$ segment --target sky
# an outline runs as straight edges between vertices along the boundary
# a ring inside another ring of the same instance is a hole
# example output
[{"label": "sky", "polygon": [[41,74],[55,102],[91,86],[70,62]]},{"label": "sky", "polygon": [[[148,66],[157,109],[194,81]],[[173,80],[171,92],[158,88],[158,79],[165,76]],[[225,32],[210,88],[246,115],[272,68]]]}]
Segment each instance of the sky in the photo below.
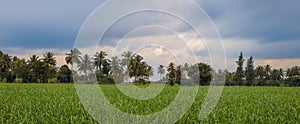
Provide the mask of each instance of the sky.
[{"label": "sky", "polygon": [[[253,55],[255,60],[255,65],[271,64],[273,68],[287,68],[300,63],[300,25],[300,13],[300,0],[271,0],[194,0],[205,12],[217,29],[223,42],[227,60],[227,68],[234,71],[236,67],[235,61],[242,50],[246,59]],[[15,56],[26,58],[33,54],[41,55],[47,51],[54,52],[58,61],[59,65],[65,64],[64,59],[66,53],[73,48],[80,28],[97,7],[101,6],[106,1],[102,0],[90,0],[86,1],[74,0],[50,0],[46,1],[36,0],[17,1],[15,0],[2,0],[0,6],[0,50]],[[146,57],[144,59],[155,65],[162,61],[166,64],[171,61],[181,60],[185,60],[191,57],[196,57],[202,61],[209,62],[209,53],[206,44],[212,44],[217,37],[211,37],[205,40],[193,33],[193,29],[175,17],[161,13],[149,12],[138,13],[122,18],[113,25],[102,38],[103,42],[99,43],[98,50],[102,50],[110,52],[118,50],[133,50]],[[132,6],[140,6],[149,2],[153,2],[156,6],[181,10],[178,5],[186,6],[184,0],[173,0],[174,2],[162,2],[158,0],[152,0],[138,3],[131,2]],[[104,20],[115,13],[118,9],[127,8],[122,4],[118,4],[107,9],[104,16],[100,16],[97,18]],[[201,20],[199,15],[200,11],[194,11],[188,7],[182,10],[185,16]],[[203,26],[203,34],[209,35],[210,32],[204,32],[207,27]],[[160,46],[151,45],[145,46],[145,44],[160,44]],[[101,27],[101,22],[94,22],[99,24]]]}]

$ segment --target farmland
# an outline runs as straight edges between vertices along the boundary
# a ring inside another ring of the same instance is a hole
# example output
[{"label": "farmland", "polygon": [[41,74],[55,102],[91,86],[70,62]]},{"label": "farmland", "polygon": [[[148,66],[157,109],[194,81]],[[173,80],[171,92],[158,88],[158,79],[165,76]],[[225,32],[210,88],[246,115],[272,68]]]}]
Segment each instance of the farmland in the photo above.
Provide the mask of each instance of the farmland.
[{"label": "farmland", "polygon": [[[76,93],[74,85],[70,84],[14,84],[0,83],[0,123],[98,123],[85,110]],[[216,107],[210,115],[205,119],[200,122],[206,123],[299,123],[300,117],[300,87],[252,87],[234,86],[232,87],[225,87],[222,95]],[[125,112],[133,114],[150,114],[164,109],[174,98],[180,86],[166,86],[164,90],[156,97],[154,99],[141,101],[129,98],[123,94],[113,85],[101,85],[101,87],[105,93],[108,100],[117,108]],[[182,118],[177,123],[188,123],[199,122],[199,114],[202,103],[207,93],[209,87],[205,86],[200,86],[196,99],[192,106]]]}]

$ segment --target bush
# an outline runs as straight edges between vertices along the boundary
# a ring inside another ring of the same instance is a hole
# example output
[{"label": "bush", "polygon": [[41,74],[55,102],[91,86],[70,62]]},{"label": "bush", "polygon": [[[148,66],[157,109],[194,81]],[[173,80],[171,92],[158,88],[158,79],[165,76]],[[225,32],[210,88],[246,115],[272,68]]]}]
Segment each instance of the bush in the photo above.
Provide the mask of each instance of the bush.
[{"label": "bush", "polygon": [[23,79],[21,78],[16,78],[15,81],[15,83],[23,83]]}]

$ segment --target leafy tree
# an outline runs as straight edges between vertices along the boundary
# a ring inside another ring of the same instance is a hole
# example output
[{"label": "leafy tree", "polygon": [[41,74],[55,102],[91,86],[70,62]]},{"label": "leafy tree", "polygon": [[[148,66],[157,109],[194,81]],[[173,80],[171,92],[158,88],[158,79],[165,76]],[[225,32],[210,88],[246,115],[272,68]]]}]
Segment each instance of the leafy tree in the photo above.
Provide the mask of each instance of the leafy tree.
[{"label": "leafy tree", "polygon": [[97,70],[98,68],[102,73],[102,69],[105,63],[106,64],[107,63],[107,59],[104,58],[108,55],[104,52],[102,51],[98,52],[100,53],[97,52],[94,59],[94,64]]},{"label": "leafy tree", "polygon": [[111,60],[111,73],[113,77],[113,79],[114,79],[116,83],[120,83],[123,82],[124,76],[125,76],[123,72],[123,68],[121,66],[121,60],[116,56],[114,57],[112,57]]},{"label": "leafy tree", "polygon": [[265,71],[264,67],[262,66],[258,66],[255,70],[255,76],[258,81],[258,85],[260,86],[264,85]]},{"label": "leafy tree", "polygon": [[175,84],[176,82],[179,86],[181,82],[182,71],[182,69],[181,65],[178,65],[176,68],[176,77]]},{"label": "leafy tree", "polygon": [[162,75],[166,74],[165,73],[165,66],[161,65],[159,65],[158,69],[158,73],[160,76],[160,81],[162,79]]},{"label": "leafy tree", "polygon": [[236,62],[238,66],[236,70],[236,76],[235,74],[236,80],[236,81],[239,85],[243,85],[243,80],[244,76],[243,65],[245,60],[243,58],[243,53],[241,52],[239,57],[238,60],[237,62],[236,60]]},{"label": "leafy tree", "polygon": [[225,84],[228,86],[234,85],[234,78],[235,80],[234,74],[235,76],[234,72],[229,72],[226,68],[224,71],[226,77],[225,78]]},{"label": "leafy tree", "polygon": [[92,59],[89,55],[85,54],[82,58],[80,56],[80,61],[76,61],[78,62],[78,68],[79,66],[78,71],[81,72],[82,72],[86,75],[88,75],[88,73],[93,72],[93,64]]},{"label": "leafy tree", "polygon": [[46,68],[45,66],[46,69],[44,70],[46,75],[45,76],[44,78],[49,81],[47,82],[49,83],[52,81],[49,79],[52,79],[56,77],[56,66],[55,68],[56,64],[56,61],[53,53],[49,52],[45,52],[47,53],[43,54],[43,59],[42,59],[43,61],[46,65],[45,64]]},{"label": "leafy tree", "polygon": [[72,79],[72,73],[71,69],[68,69],[70,68],[66,65],[63,65],[59,68],[57,80],[62,83],[68,83],[73,82]]},{"label": "leafy tree", "polygon": [[209,85],[209,84],[212,79],[212,67],[211,69],[210,65],[203,63],[199,63],[197,64],[198,66],[200,77],[200,85]]},{"label": "leafy tree", "polygon": [[247,65],[245,70],[245,74],[247,82],[248,87],[249,86],[253,84],[255,78],[254,67],[254,63],[252,55],[247,61]]},{"label": "leafy tree", "polygon": [[270,76],[271,70],[272,70],[270,65],[268,64],[269,65],[265,65],[265,78],[266,82],[268,80],[270,80]]},{"label": "leafy tree", "polygon": [[16,57],[16,58],[13,59],[12,72],[15,76],[16,78],[16,82],[19,83],[28,83],[29,81],[28,75],[29,73],[29,67],[28,67],[25,59],[20,59]]},{"label": "leafy tree", "polygon": [[10,71],[11,66],[12,68],[12,61],[11,56],[7,55],[9,54],[3,54],[1,51],[0,56],[0,68],[1,80],[6,80],[7,82],[7,79],[10,79],[10,75],[11,76],[9,71]]},{"label": "leafy tree", "polygon": [[282,79],[281,74],[280,70],[276,69],[273,69],[270,73],[270,78],[272,81],[272,85],[276,85],[279,86],[280,85],[281,77]]},{"label": "leafy tree", "polygon": [[67,55],[65,59],[66,63],[72,65],[73,67],[73,64],[78,64],[79,61],[80,63],[81,55],[80,57],[81,53],[77,48],[73,48],[75,49],[71,49],[69,54],[68,52],[66,55]]},{"label": "leafy tree", "polygon": [[44,54],[43,55],[44,58],[42,59],[43,61],[44,62],[48,65],[55,66],[56,64],[56,60],[55,59],[57,58],[55,58],[53,53],[51,52],[47,52]]},{"label": "leafy tree", "polygon": [[27,62],[29,67],[29,73],[30,77],[29,78],[30,82],[38,82],[38,78],[44,73],[39,73],[43,70],[40,69],[42,69],[42,65],[40,59],[39,60],[39,56],[36,55],[32,55]]},{"label": "leafy tree", "polygon": [[130,71],[129,67],[130,69],[130,64],[132,64],[131,61],[132,63],[132,58],[136,57],[135,56],[131,51],[126,51],[128,52],[124,52],[121,56],[124,58],[121,60],[121,64],[124,69],[125,73],[124,71],[125,75],[125,78],[129,80],[130,76],[130,74],[128,73],[130,73],[129,69]]},{"label": "leafy tree", "polygon": [[167,75],[169,82],[170,85],[173,86],[175,82],[176,75],[175,64],[171,62],[167,68],[168,74]]}]

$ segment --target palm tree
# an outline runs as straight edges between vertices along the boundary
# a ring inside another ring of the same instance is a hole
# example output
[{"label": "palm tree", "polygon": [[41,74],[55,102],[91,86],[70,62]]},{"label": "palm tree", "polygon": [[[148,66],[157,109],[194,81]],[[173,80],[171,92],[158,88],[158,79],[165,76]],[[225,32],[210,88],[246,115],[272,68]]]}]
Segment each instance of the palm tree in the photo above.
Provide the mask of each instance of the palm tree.
[{"label": "palm tree", "polygon": [[70,53],[65,54],[67,55],[65,59],[65,60],[67,64],[71,64],[73,67],[73,64],[78,64],[79,60],[80,62],[81,56],[80,58],[81,52],[76,48],[73,49],[72,50],[71,48]]},{"label": "palm tree", "polygon": [[271,67],[270,65],[266,65],[265,68],[265,79],[268,80],[270,79]]},{"label": "palm tree", "polygon": [[39,61],[39,56],[35,55],[34,55],[30,56],[30,57],[28,61],[28,64],[31,65],[38,61]]},{"label": "palm tree", "polygon": [[255,70],[255,76],[258,80],[258,85],[264,85],[264,83],[263,79],[264,79],[266,75],[265,70],[263,66],[258,66]]},{"label": "palm tree", "polygon": [[172,85],[174,85],[174,83],[176,75],[175,64],[171,62],[168,67],[167,69],[168,73],[169,84]]},{"label": "palm tree", "polygon": [[27,62],[29,67],[30,75],[31,75],[30,77],[30,81],[33,82],[37,82],[38,76],[42,74],[38,72],[43,70],[39,70],[41,69],[41,62],[39,58],[40,57],[36,55],[32,55]]},{"label": "palm tree", "polygon": [[121,60],[121,64],[125,72],[124,71],[125,75],[125,78],[128,79],[128,82],[131,82],[129,81],[131,77],[130,74],[129,67],[130,69],[130,64],[132,64],[131,61],[132,63],[132,59],[136,56],[132,53],[134,52],[128,51],[126,52],[125,52],[121,55],[123,59]]},{"label": "palm tree", "polygon": [[9,71],[12,66],[12,63],[11,56],[7,55],[9,54],[3,54],[1,51],[0,56],[0,72],[1,76],[0,78],[2,79],[7,77],[8,74],[9,76]]},{"label": "palm tree", "polygon": [[183,70],[183,76],[186,78],[188,74],[189,68],[189,64],[187,63],[186,62],[183,66],[182,72]]},{"label": "palm tree", "polygon": [[165,74],[165,69],[163,65],[159,65],[158,69],[158,73],[160,76],[160,81],[162,79],[162,75]]},{"label": "palm tree", "polygon": [[107,63],[107,59],[104,58],[108,55],[104,52],[102,51],[98,52],[100,53],[97,52],[95,56],[93,57],[95,57],[94,60],[94,65],[96,68],[97,69],[101,70],[99,71],[102,72],[103,65],[106,63]]},{"label": "palm tree", "polygon": [[86,76],[89,72],[92,72],[93,70],[93,65],[92,58],[87,54],[86,54],[82,57],[84,58],[80,58],[80,61],[76,61],[78,62],[78,68],[79,66],[78,70],[79,72],[83,72]]},{"label": "palm tree", "polygon": [[118,73],[118,74],[122,73],[122,68],[120,64],[120,60],[116,55],[115,57],[111,57],[111,65],[112,73]]},{"label": "palm tree", "polygon": [[115,83],[120,83],[125,79],[123,79],[124,77],[123,70],[120,64],[120,60],[116,55],[115,57],[111,57],[111,75],[113,76]]},{"label": "palm tree", "polygon": [[43,55],[44,58],[42,60],[48,65],[56,66],[54,65],[56,65],[56,61],[53,53],[51,52],[47,52],[44,54]]},{"label": "palm tree", "polygon": [[135,56],[133,53],[134,52],[128,51],[126,52],[125,52],[121,55],[123,58],[121,63],[123,66],[127,66],[128,68],[128,64],[129,64],[131,59]]}]

